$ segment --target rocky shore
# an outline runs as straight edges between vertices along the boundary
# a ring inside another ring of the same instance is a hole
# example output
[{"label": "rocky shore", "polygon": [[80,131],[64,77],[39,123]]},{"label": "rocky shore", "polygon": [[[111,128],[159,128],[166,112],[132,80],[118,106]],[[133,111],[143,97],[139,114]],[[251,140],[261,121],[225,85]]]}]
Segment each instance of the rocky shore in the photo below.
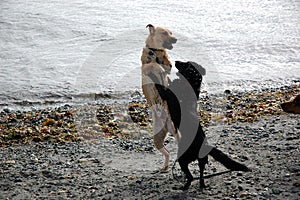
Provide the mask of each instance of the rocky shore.
[{"label": "rocky shore", "polygon": [[[199,111],[209,142],[225,152],[233,158],[244,163],[251,168],[253,172],[245,173],[234,172],[216,175],[226,169],[211,158],[205,172],[207,188],[203,192],[199,191],[197,179],[195,180],[189,190],[184,192],[176,189],[181,185],[180,179],[181,173],[177,162],[169,173],[158,173],[157,169],[161,166],[163,160],[159,152],[155,150],[152,143],[149,110],[142,99],[135,97],[127,104],[95,104],[80,106],[71,106],[67,105],[57,108],[27,111],[21,111],[3,110],[0,114],[0,199],[300,199],[300,120],[299,115],[286,114],[281,111],[279,103],[288,99],[299,91],[299,85],[293,85],[283,88],[237,94],[231,91],[226,91],[222,96],[211,96],[204,92],[199,102]],[[171,152],[172,165],[176,158],[177,147],[173,137],[168,137],[166,142]],[[190,166],[196,178],[199,174],[196,163]]]}]

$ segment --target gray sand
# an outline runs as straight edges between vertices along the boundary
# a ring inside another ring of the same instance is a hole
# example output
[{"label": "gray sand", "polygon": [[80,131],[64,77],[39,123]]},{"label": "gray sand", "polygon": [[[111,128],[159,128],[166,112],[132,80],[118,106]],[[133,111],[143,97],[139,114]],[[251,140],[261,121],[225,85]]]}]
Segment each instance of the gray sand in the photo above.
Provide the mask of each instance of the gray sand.
[{"label": "gray sand", "polygon": [[[233,172],[204,179],[207,186],[204,191],[200,193],[198,180],[194,181],[188,191],[182,191],[175,189],[182,184],[174,179],[171,170],[167,173],[157,173],[157,169],[162,165],[163,158],[159,152],[153,149],[152,140],[149,136],[134,140],[118,140],[100,139],[93,142],[68,143],[64,144],[37,143],[28,145],[17,145],[0,149],[0,199],[236,199],[240,198],[249,199],[300,199],[300,193],[300,120],[299,115],[290,115],[286,114],[262,119],[253,123],[243,123],[237,122],[230,125],[218,125],[209,127],[206,131],[209,141],[236,160],[242,162],[252,169],[252,172],[245,173]],[[205,176],[226,170],[222,165],[216,162],[210,157],[206,170]],[[173,138],[168,138],[168,147],[171,151],[171,166],[175,161],[177,148]],[[195,162],[189,166],[196,178],[199,174]],[[178,162],[175,167],[175,172],[179,172]]]}]

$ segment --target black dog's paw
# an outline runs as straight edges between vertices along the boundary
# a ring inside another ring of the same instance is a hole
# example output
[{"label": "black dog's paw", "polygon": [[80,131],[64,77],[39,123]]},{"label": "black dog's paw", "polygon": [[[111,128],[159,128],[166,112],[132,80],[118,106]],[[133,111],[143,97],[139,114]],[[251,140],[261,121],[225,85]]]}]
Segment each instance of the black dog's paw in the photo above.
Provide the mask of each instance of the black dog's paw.
[{"label": "black dog's paw", "polygon": [[191,185],[192,181],[193,180],[188,180],[186,179],[184,183],[184,185],[180,186],[175,186],[171,188],[174,190],[180,190],[184,191],[188,190]]},{"label": "black dog's paw", "polygon": [[184,186],[180,187],[181,191],[182,189],[183,191],[188,190],[191,185],[192,180],[186,180]]},{"label": "black dog's paw", "polygon": [[184,186],[180,187],[180,191],[181,190],[185,191],[188,190],[191,184],[192,183],[187,184],[187,182]]}]

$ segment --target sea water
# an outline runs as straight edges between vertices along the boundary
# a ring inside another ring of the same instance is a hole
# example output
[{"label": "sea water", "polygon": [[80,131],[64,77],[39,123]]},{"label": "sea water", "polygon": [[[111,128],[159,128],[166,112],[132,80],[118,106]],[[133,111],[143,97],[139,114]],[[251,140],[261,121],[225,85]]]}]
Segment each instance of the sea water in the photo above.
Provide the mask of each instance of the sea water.
[{"label": "sea water", "polygon": [[[156,26],[160,25],[168,28],[178,40],[169,54],[173,64],[175,60],[194,61],[206,68],[207,74],[204,78],[203,88],[209,92],[222,92],[226,89],[247,90],[258,89],[262,87],[274,87],[300,80],[300,0],[235,0],[231,1],[215,0],[191,0],[187,2],[177,0],[161,1],[157,0],[149,1],[134,0],[130,1],[122,1],[52,0],[46,1],[38,0],[16,1],[2,0],[0,6],[0,102],[1,108],[19,105],[26,106],[51,102],[55,104],[84,101],[93,97],[107,97],[103,94],[115,95],[130,94],[136,91],[141,92],[140,58],[145,39],[148,33],[146,25],[150,23]],[[172,78],[177,70],[173,67]]]}]

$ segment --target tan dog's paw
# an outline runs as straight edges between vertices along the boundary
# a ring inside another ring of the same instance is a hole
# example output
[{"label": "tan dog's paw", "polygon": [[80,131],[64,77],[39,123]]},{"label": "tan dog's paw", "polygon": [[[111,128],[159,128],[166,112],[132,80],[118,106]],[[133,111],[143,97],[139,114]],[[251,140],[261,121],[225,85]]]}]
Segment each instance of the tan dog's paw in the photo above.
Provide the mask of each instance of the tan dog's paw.
[{"label": "tan dog's paw", "polygon": [[167,166],[162,166],[164,167],[160,168],[159,172],[162,173],[167,173],[169,171],[169,167]]}]

